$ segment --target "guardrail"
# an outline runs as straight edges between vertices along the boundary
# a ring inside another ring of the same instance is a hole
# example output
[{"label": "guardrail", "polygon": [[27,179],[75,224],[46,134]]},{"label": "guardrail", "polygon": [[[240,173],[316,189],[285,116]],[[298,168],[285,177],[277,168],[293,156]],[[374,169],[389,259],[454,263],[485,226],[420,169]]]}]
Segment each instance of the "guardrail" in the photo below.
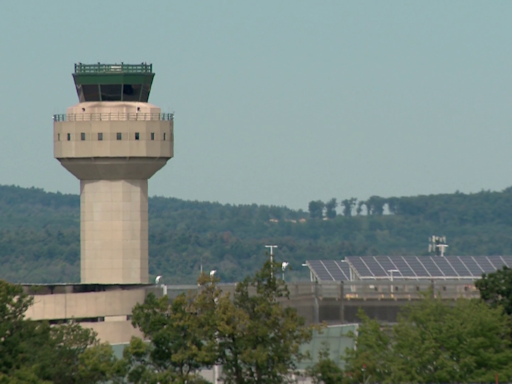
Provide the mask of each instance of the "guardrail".
[{"label": "guardrail", "polygon": [[139,64],[103,64],[99,63],[95,64],[88,64],[77,63],[75,66],[75,74],[87,74],[110,73],[152,73],[152,64],[143,63]]},{"label": "guardrail", "polygon": [[173,113],[79,113],[77,114],[59,114],[53,115],[54,122],[86,121],[155,121],[153,120],[162,121],[173,121]]}]

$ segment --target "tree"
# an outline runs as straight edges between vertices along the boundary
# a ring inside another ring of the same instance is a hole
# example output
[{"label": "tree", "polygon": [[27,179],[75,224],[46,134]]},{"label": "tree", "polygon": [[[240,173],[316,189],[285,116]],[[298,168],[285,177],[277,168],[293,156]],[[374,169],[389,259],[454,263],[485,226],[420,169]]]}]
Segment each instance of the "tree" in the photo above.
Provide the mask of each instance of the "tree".
[{"label": "tree", "polygon": [[325,205],[326,215],[326,217],[330,219],[334,219],[336,217],[337,211],[336,213],[337,202],[335,198],[330,199]]},{"label": "tree", "polygon": [[357,338],[357,349],[349,353],[347,360],[347,370],[353,374],[353,382],[362,382],[363,368],[369,382],[408,383],[479,382],[491,382],[496,374],[505,380],[512,378],[512,347],[510,336],[509,319],[500,308],[491,308],[479,300],[459,300],[453,305],[431,295],[426,296],[417,304],[406,307],[399,317],[398,323],[389,330],[383,329],[367,318],[364,319]]},{"label": "tree", "polygon": [[26,311],[32,303],[33,299],[23,293],[22,287],[10,284],[0,279],[0,374],[7,375],[21,368],[26,361],[25,355],[29,352],[30,348],[29,342],[30,338],[37,331],[37,327],[29,327],[27,323],[24,319],[24,315]]},{"label": "tree", "polygon": [[383,198],[378,196],[371,196],[366,202],[367,211],[368,215],[383,215],[384,211],[384,206],[386,203],[386,199]]},{"label": "tree", "polygon": [[[102,382],[111,379],[112,369],[116,363],[111,347],[106,344],[101,344],[97,341],[95,333],[91,330],[83,328],[73,322],[56,326],[51,326],[46,322],[32,321],[24,318],[25,312],[34,300],[24,293],[21,286],[10,284],[0,280],[0,383],[50,383],[59,384],[69,383],[80,384]],[[102,360],[102,364],[96,363]]]},{"label": "tree", "polygon": [[313,379],[313,384],[342,384],[344,381],[344,372],[329,356],[330,351],[327,345],[323,345],[325,346],[319,351],[319,358],[318,362],[311,367],[307,369],[306,374]]},{"label": "tree", "polygon": [[357,199],[355,198],[349,198],[351,199],[346,199],[341,202],[341,205],[343,205],[343,215],[347,217],[348,217],[352,216],[352,212],[354,208],[357,204]]},{"label": "tree", "polygon": [[481,298],[483,300],[494,307],[501,306],[508,315],[512,315],[512,270],[505,265],[501,270],[497,270],[495,273],[483,274],[481,279],[476,281],[475,286],[479,289]]},{"label": "tree", "polygon": [[322,218],[323,216],[323,212],[325,207],[325,203],[319,200],[315,201],[311,201],[308,206],[309,210],[310,216],[313,219],[317,218]]},{"label": "tree", "polygon": [[[356,213],[358,216],[362,214],[362,206],[365,205],[366,207],[366,203],[363,201],[359,201],[357,205],[356,212]],[[368,213],[368,208],[367,211]]]},{"label": "tree", "polygon": [[198,370],[217,364],[222,365],[224,383],[285,383],[301,358],[300,345],[312,338],[312,328],[305,325],[304,319],[298,315],[296,310],[286,305],[289,295],[285,282],[279,278],[282,264],[268,262],[252,277],[248,277],[238,284],[233,294],[223,293],[217,284],[218,280],[202,275],[198,281],[198,291],[180,295],[170,303],[166,296],[158,299],[152,294],[148,295],[144,303],[135,306],[132,316],[132,324],[143,332],[146,342],[138,338],[132,338],[129,347],[125,349],[123,374],[130,383],[198,383]]},{"label": "tree", "polygon": [[304,357],[299,350],[300,345],[311,340],[313,328],[305,325],[304,319],[297,314],[297,310],[288,306],[286,302],[289,298],[289,291],[284,281],[278,278],[281,264],[267,261],[261,270],[237,284],[233,297],[228,294],[221,295],[218,304],[218,330],[217,334],[219,361],[223,368],[223,378],[226,383],[242,384],[251,383],[265,383],[274,384],[287,382],[290,372],[296,371],[296,364]]},{"label": "tree", "polygon": [[390,355],[391,339],[389,330],[383,329],[381,325],[375,320],[370,319],[361,308],[359,309],[358,316],[362,321],[358,329],[357,335],[352,335],[356,340],[356,348],[346,351],[346,363],[345,371],[347,375],[347,381],[356,383],[367,382],[384,382],[390,373]]},{"label": "tree", "polygon": [[215,301],[221,291],[203,274],[199,280],[199,291],[180,295],[170,303],[168,297],[164,296],[159,299],[150,293],[142,304],[138,304],[134,307],[132,317],[132,324],[143,332],[145,339],[150,339],[149,344],[138,338],[132,338],[129,346],[124,352],[125,375],[131,383],[159,382],[164,383],[192,383],[198,379],[198,371],[205,367],[211,367],[216,360],[215,320]]}]

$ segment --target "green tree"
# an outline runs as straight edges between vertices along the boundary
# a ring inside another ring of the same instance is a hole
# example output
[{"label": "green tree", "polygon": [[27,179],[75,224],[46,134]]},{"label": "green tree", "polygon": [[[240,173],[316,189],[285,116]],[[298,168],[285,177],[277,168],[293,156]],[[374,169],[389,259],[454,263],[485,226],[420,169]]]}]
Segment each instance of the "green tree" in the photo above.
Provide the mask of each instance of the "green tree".
[{"label": "green tree", "polygon": [[346,353],[346,363],[345,371],[347,375],[347,381],[356,383],[367,382],[384,382],[390,374],[391,353],[391,339],[389,329],[384,328],[375,320],[369,318],[362,309],[359,309],[358,316],[362,321],[358,329],[357,335],[352,335],[356,340],[356,348],[347,350]]},{"label": "green tree", "polygon": [[509,319],[500,307],[492,308],[479,300],[459,300],[454,304],[427,295],[418,303],[405,308],[399,317],[398,323],[390,330],[382,329],[374,322],[365,317],[357,338],[357,349],[349,353],[347,371],[352,372],[353,382],[363,382],[362,374],[366,374],[366,381],[373,382],[402,383],[484,382],[493,382],[496,373],[504,380],[510,380],[512,376],[512,349]]},{"label": "green tree", "polygon": [[311,367],[307,369],[306,374],[312,378],[314,384],[344,384],[344,372],[330,357],[330,352],[329,347],[325,345],[319,352],[319,358],[318,362]]},{"label": "green tree", "polygon": [[326,203],[325,204],[325,213],[327,218],[332,219],[336,218],[337,211],[336,213],[337,202],[335,198],[333,198]]},{"label": "green tree", "polygon": [[145,339],[150,339],[149,344],[138,338],[132,338],[130,344],[124,351],[125,374],[130,382],[135,383],[157,382],[164,383],[190,383],[198,380],[198,371],[203,368],[212,366],[216,359],[215,322],[215,301],[220,292],[214,283],[209,280],[206,275],[202,275],[199,280],[199,291],[180,295],[170,302],[166,295],[158,299],[150,293],[142,304],[138,304],[133,308],[132,324],[143,332]]},{"label": "green tree", "polygon": [[475,281],[475,286],[479,289],[481,298],[483,300],[494,307],[502,306],[505,311],[508,315],[512,315],[512,269],[505,266],[503,268],[493,273],[483,274],[482,279]]},{"label": "green tree", "polygon": [[383,215],[384,211],[384,206],[386,203],[386,199],[378,196],[372,196],[365,202],[368,211],[368,215]]},{"label": "green tree", "polygon": [[311,201],[308,206],[309,211],[311,219],[318,219],[323,217],[323,212],[325,208],[325,203],[319,200],[315,201]]},{"label": "green tree", "polygon": [[227,294],[220,296],[217,307],[218,325],[217,337],[219,350],[219,362],[223,368],[223,378],[226,383],[240,384],[255,383],[265,383],[274,384],[287,382],[290,372],[296,371],[296,365],[303,357],[299,349],[300,345],[311,340],[312,328],[305,325],[304,319],[297,314],[297,310],[288,306],[286,302],[289,298],[289,292],[284,281],[278,278],[281,264],[268,262],[254,275],[237,284],[233,297]]},{"label": "green tree", "polygon": [[349,198],[351,199],[346,199],[341,201],[341,205],[343,206],[343,215],[347,217],[351,217],[352,215],[353,209],[356,207],[357,203],[357,199],[355,198]]},{"label": "green tree", "polygon": [[[25,294],[21,286],[10,284],[0,280],[0,383],[43,383],[50,382],[55,384],[66,383],[82,384],[107,381],[111,376],[116,362],[111,349],[109,345],[99,343],[94,332],[89,329],[85,329],[73,322],[56,326],[51,326],[46,322],[39,322],[25,319],[24,314],[33,301],[32,297]],[[101,360],[102,364],[96,364]]]}]

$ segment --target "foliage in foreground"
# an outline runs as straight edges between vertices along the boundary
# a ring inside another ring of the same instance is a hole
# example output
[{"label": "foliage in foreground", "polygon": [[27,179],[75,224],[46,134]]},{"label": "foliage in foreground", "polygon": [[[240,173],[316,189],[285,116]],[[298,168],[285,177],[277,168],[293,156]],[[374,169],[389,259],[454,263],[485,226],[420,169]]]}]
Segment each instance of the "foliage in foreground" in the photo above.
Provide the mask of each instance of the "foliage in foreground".
[{"label": "foliage in foreground", "polygon": [[453,304],[428,295],[415,305],[410,306],[401,312],[397,325],[390,327],[383,327],[360,312],[363,321],[360,327],[355,350],[347,351],[347,382],[418,383],[492,382],[498,373],[500,380],[512,380],[512,345],[510,337],[510,320],[501,307],[492,308],[480,300],[458,300]]},{"label": "foliage in foreground", "polygon": [[344,382],[344,372],[329,356],[329,348],[326,346],[319,351],[319,358],[317,363],[310,367],[306,371],[306,375],[312,378],[313,384],[340,384]]},{"label": "foliage in foreground", "polygon": [[[241,384],[260,383],[276,384],[290,382],[290,373],[296,372],[296,364],[303,358],[298,347],[312,338],[312,327],[306,326],[296,310],[286,305],[288,291],[285,282],[277,278],[280,265],[267,262],[259,272],[238,284],[234,292],[221,292],[216,280],[202,274],[199,280],[199,290],[178,296],[171,303],[167,297],[157,298],[150,294],[145,301],[134,308],[132,320],[134,326],[141,329],[148,341],[133,338],[122,359],[117,361],[109,344],[100,344],[92,331],[71,323],[53,327],[45,322],[35,322],[24,318],[24,314],[33,299],[24,294],[22,288],[0,281],[0,384],[100,383],[105,382],[203,384],[208,382],[198,376],[199,370],[217,365],[223,366],[222,377],[225,383]],[[395,326],[383,326],[360,312],[362,320],[356,339],[357,349],[346,351],[346,364],[344,372],[331,360],[327,349],[321,351],[319,361],[306,372],[316,384],[347,383],[419,383],[492,382],[497,373],[501,381],[512,379],[512,360],[511,319],[501,306],[511,300],[501,283],[512,281],[512,269],[506,269],[487,275],[478,284],[482,290],[482,300],[459,300],[449,303],[429,292],[421,301],[404,308]]]},{"label": "foliage in foreground", "polygon": [[24,314],[34,299],[24,294],[21,287],[9,284],[0,279],[0,383],[24,383],[85,384],[106,381],[114,371],[116,363],[111,347],[106,344],[100,344],[91,330],[85,329],[74,323],[62,324],[54,328],[45,322],[36,322],[25,319]]},{"label": "foliage in foreground", "polygon": [[238,284],[233,294],[220,291],[216,280],[204,275],[199,280],[200,287],[197,292],[179,295],[170,305],[165,297],[158,299],[150,295],[143,304],[136,306],[133,313],[133,324],[141,329],[146,337],[152,341],[146,344],[134,337],[125,353],[125,358],[131,365],[127,378],[134,383],[157,382],[190,383],[195,381],[200,368],[210,368],[215,364],[222,365],[222,378],[225,383],[243,384],[256,383],[284,383],[288,381],[290,373],[296,371],[296,364],[302,357],[299,349],[300,345],[311,340],[312,328],[305,325],[304,319],[297,315],[296,309],[283,305],[289,294],[285,283],[274,276],[279,276],[279,265],[267,262],[259,272]]},{"label": "foliage in foreground", "polygon": [[482,279],[478,280],[475,284],[480,292],[481,298],[493,307],[501,306],[508,315],[512,315],[512,269],[505,266],[503,268],[493,273],[483,275]]}]

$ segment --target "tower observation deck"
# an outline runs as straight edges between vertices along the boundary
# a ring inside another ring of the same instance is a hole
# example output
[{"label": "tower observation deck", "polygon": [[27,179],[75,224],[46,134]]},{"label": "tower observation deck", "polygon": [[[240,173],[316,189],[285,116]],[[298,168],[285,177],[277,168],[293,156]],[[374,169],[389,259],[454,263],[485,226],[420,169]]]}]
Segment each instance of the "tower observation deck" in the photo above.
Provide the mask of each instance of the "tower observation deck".
[{"label": "tower observation deck", "polygon": [[81,210],[81,282],[103,284],[148,284],[148,180],[173,157],[173,116],[148,102],[154,75],[151,64],[75,64],[74,80],[79,103],[68,108],[66,114],[54,115],[54,157],[71,173],[80,180]]}]

